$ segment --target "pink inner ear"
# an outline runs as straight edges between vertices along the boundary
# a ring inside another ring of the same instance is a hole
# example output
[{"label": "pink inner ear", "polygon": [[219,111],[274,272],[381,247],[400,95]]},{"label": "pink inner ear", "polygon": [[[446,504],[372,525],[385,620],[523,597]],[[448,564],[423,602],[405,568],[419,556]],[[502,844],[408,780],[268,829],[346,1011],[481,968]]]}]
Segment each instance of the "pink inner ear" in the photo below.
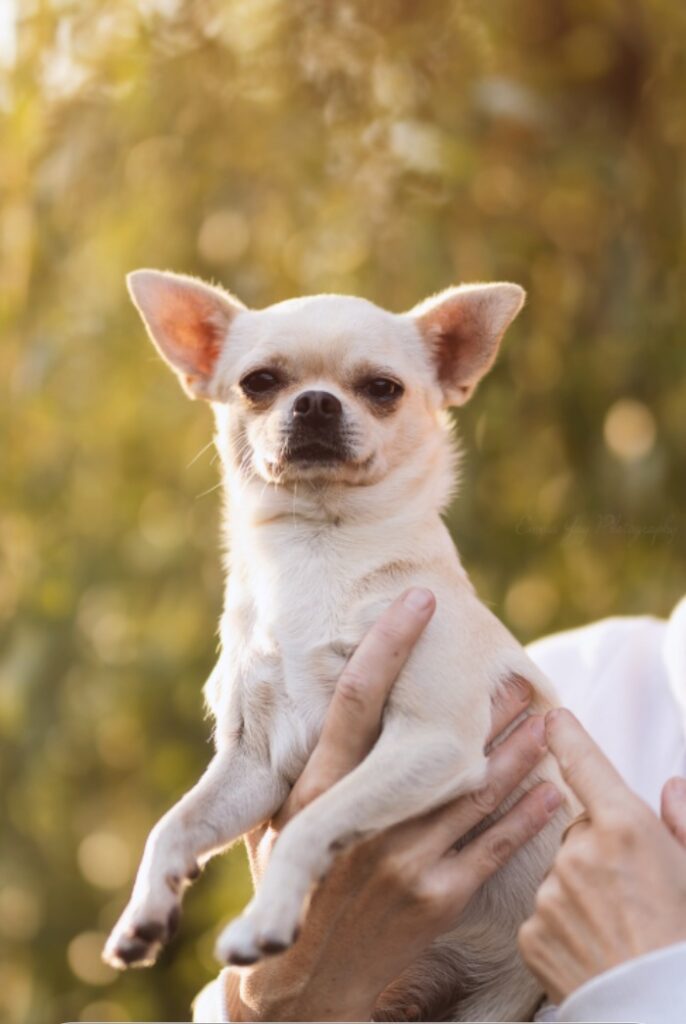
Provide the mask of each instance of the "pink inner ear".
[{"label": "pink inner ear", "polygon": [[448,289],[420,304],[411,311],[430,349],[438,379],[442,387],[446,401],[458,405],[467,400],[478,382],[493,364],[504,332],[523,304],[525,293],[521,287],[508,281],[490,284],[467,285]]},{"label": "pink inner ear", "polygon": [[148,324],[151,335],[165,359],[181,374],[206,381],[212,375],[228,325],[235,310],[224,297],[197,282],[184,280],[179,282],[162,277],[156,277],[151,280],[142,280],[134,292],[144,318]]},{"label": "pink inner ear", "polygon": [[217,310],[198,292],[188,292],[184,289],[173,289],[168,301],[159,318],[162,337],[167,340],[166,353],[172,362],[191,373],[207,377],[212,373],[219,353],[222,334],[222,328],[218,322]]},{"label": "pink inner ear", "polygon": [[489,346],[489,338],[478,318],[469,308],[455,303],[445,303],[422,318],[422,324],[433,350],[438,378],[442,384],[463,386],[471,381],[484,363],[495,357],[495,346]]}]

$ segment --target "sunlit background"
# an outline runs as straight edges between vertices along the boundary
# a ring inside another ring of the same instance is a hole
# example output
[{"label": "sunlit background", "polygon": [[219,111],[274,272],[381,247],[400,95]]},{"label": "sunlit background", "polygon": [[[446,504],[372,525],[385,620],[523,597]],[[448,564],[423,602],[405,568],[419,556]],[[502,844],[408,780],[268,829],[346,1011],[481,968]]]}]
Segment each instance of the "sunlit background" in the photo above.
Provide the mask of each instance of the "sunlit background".
[{"label": "sunlit background", "polygon": [[191,996],[215,970],[211,947],[218,929],[247,899],[247,875],[240,850],[213,864],[189,898],[179,938],[154,970],[118,976],[100,962],[100,945],[124,903],[145,835],[157,816],[195,780],[210,754],[199,689],[213,661],[221,588],[217,542],[218,496],[208,409],[188,402],[148,342],[124,290],[124,274],[137,266],[171,268],[219,280],[256,307],[313,290],[353,291],[397,311],[451,282],[505,278],[525,284],[530,297],[495,370],[460,418],[466,456],[461,493],[448,518],[481,593],[522,639],[619,612],[664,614],[686,588],[686,283],[683,221],[686,196],[686,5],[665,0],[462,0],[337,0],[1,0],[0,5],[0,378],[10,389],[0,408],[3,423],[0,612],[7,620],[0,666],[0,726],[4,807],[0,892],[0,1016],[16,1024],[81,1020],[187,1020]]}]

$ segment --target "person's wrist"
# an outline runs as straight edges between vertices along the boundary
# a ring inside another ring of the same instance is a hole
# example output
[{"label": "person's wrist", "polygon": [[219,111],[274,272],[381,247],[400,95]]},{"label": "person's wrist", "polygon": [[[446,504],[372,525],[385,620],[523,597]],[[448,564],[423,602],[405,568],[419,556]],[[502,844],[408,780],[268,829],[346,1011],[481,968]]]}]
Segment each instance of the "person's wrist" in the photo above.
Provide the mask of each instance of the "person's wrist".
[{"label": "person's wrist", "polygon": [[293,981],[289,984],[282,971],[278,970],[278,963],[267,961],[248,969],[242,969],[237,995],[241,1020],[248,1022],[271,1020],[277,1021],[286,1019],[292,998],[298,995],[301,985]]},{"label": "person's wrist", "polygon": [[295,1021],[299,1020],[336,1021],[371,1021],[373,1006],[364,1001],[356,1000],[341,1005],[332,998],[333,994],[329,993],[323,1002],[304,994],[299,997],[281,997],[261,999],[259,1006],[250,1006],[240,1000],[237,1014],[230,1019],[250,1024],[267,1021]]},{"label": "person's wrist", "polygon": [[368,1021],[373,1011],[374,999],[359,991],[358,986],[319,984],[301,969],[295,972],[281,970],[278,960],[264,962],[255,968],[241,971],[241,976],[234,992],[234,1002],[230,1004],[231,1019],[244,1022],[307,1020]]},{"label": "person's wrist", "polygon": [[285,1021],[303,1019],[303,1014],[307,1001],[308,980],[302,970],[285,970],[282,957],[269,961],[265,961],[254,967],[242,971],[238,991],[241,1019],[246,1022],[273,1021]]},{"label": "person's wrist", "polygon": [[302,998],[301,985],[295,982],[288,988],[272,963],[262,963],[254,968],[237,971],[228,978],[226,1000],[230,1021],[245,1024],[255,1024],[262,1021],[287,1021],[301,1019],[296,1015],[298,1002]]}]

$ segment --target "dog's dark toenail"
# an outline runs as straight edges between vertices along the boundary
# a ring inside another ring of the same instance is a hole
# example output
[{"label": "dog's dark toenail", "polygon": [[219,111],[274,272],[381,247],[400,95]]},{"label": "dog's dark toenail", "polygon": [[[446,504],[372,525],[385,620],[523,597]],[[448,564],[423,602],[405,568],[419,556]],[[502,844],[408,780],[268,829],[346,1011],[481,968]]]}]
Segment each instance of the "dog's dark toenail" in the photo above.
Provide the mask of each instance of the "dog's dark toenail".
[{"label": "dog's dark toenail", "polygon": [[174,907],[170,912],[167,921],[167,935],[170,940],[178,930],[180,919],[180,911],[178,907]]},{"label": "dog's dark toenail", "polygon": [[191,882],[196,880],[200,877],[201,871],[200,867],[197,863],[194,867],[189,870],[186,876],[187,880]]},{"label": "dog's dark toenail", "polygon": [[164,937],[165,928],[163,924],[159,922],[151,922],[137,926],[133,933],[136,939],[144,940],[147,944],[160,941]]},{"label": "dog's dark toenail", "polygon": [[262,952],[269,955],[275,955],[283,952],[288,948],[288,944],[282,940],[268,937],[259,942],[259,947]]},{"label": "dog's dark toenail", "polygon": [[125,946],[118,947],[116,951],[117,957],[125,964],[129,965],[141,960],[147,956],[149,949],[148,943],[137,939],[128,940]]},{"label": "dog's dark toenail", "polygon": [[232,953],[227,957],[227,963],[237,966],[248,966],[254,964],[259,960],[259,956],[252,956],[248,954]]},{"label": "dog's dark toenail", "polygon": [[179,876],[175,874],[168,874],[165,879],[167,885],[173,894],[178,894],[180,888],[181,880]]}]

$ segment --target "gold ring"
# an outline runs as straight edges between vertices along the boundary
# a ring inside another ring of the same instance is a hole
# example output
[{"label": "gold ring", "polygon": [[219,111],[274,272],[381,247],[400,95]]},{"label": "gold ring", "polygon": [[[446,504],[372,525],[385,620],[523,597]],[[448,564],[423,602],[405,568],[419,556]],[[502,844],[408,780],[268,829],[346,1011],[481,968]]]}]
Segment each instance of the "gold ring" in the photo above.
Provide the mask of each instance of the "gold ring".
[{"label": "gold ring", "polygon": [[581,823],[591,823],[591,817],[587,811],[583,811],[570,821],[565,828],[561,836],[560,844],[564,843],[573,827]]}]

